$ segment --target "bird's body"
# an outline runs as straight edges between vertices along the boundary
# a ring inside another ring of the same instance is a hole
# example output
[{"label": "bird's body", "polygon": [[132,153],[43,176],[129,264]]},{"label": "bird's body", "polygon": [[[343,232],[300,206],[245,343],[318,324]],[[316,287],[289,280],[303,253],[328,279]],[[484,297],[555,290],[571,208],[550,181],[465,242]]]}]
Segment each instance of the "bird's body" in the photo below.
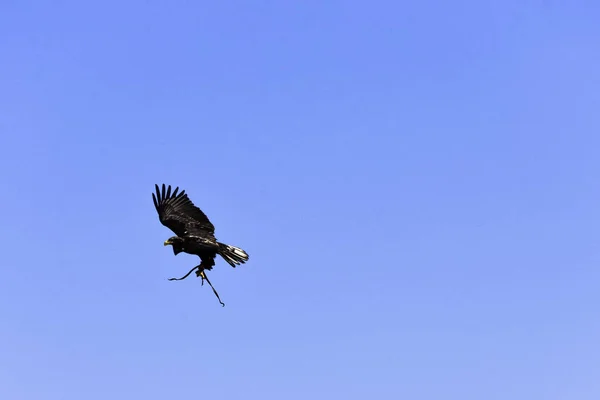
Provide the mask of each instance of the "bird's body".
[{"label": "bird's body", "polygon": [[198,255],[202,258],[203,254],[207,258],[211,257],[215,257],[218,249],[218,245],[213,241],[204,237],[199,236],[195,235],[190,235],[183,238],[181,245],[181,251],[189,253]]},{"label": "bird's body", "polygon": [[161,223],[173,231],[177,235],[165,240],[164,245],[172,245],[175,256],[182,252],[199,256],[201,260],[201,264],[195,267],[184,277],[171,280],[178,280],[185,279],[192,271],[197,270],[196,275],[209,282],[203,270],[211,270],[215,263],[215,259],[218,254],[234,268],[238,265],[246,262],[249,257],[245,251],[237,247],[218,242],[214,235],[214,226],[203,212],[193,204],[184,191],[178,192],[178,186],[172,193],[170,184],[167,189],[163,183],[161,191],[155,184],[156,194],[153,193],[153,201]]},{"label": "bird's body", "polygon": [[167,240],[164,245],[172,245],[174,254],[176,255],[182,252],[197,255],[205,262],[210,260],[210,258],[215,258],[218,250],[218,242],[209,238],[196,235],[188,235],[184,237],[175,236]]}]

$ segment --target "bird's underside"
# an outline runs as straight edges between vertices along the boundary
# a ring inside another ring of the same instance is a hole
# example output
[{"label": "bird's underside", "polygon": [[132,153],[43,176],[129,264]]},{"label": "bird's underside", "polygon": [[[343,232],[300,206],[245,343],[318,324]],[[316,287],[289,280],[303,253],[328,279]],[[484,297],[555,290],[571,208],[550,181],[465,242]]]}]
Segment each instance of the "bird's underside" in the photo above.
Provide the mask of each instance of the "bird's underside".
[{"label": "bird's underside", "polygon": [[173,281],[184,280],[193,272],[202,279],[202,285],[207,281],[220,303],[224,306],[217,292],[206,275],[206,270],[211,270],[215,263],[215,257],[219,255],[234,268],[238,265],[245,263],[249,258],[247,253],[240,248],[218,242],[214,235],[214,226],[203,212],[193,204],[184,191],[179,192],[178,186],[171,192],[171,186],[166,187],[163,183],[161,192],[157,184],[155,187],[156,193],[152,194],[155,207],[158,213],[160,222],[173,231],[177,235],[165,240],[164,245],[171,245],[175,255],[183,252],[200,256],[201,263],[193,268],[186,274],[180,278],[169,278]]}]

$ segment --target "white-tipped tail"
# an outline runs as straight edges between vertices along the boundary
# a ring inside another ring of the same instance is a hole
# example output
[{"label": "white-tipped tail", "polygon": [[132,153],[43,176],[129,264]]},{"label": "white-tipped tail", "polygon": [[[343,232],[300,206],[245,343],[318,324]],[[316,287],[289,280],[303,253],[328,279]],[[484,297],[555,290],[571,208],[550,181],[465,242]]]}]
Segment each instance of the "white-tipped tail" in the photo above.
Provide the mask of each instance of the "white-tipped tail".
[{"label": "white-tipped tail", "polygon": [[237,264],[238,265],[245,263],[249,258],[248,254],[242,249],[237,247],[221,243],[218,243],[219,247],[219,253],[228,264],[235,268]]}]

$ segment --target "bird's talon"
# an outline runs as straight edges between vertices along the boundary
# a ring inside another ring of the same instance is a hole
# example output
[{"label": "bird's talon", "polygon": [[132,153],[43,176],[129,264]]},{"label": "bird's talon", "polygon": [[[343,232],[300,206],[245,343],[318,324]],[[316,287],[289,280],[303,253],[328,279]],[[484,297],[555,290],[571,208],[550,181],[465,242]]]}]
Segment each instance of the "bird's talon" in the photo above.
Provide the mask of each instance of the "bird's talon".
[{"label": "bird's talon", "polygon": [[195,272],[197,276],[197,277],[201,277],[201,286],[203,286],[206,278],[203,269],[199,269]]}]

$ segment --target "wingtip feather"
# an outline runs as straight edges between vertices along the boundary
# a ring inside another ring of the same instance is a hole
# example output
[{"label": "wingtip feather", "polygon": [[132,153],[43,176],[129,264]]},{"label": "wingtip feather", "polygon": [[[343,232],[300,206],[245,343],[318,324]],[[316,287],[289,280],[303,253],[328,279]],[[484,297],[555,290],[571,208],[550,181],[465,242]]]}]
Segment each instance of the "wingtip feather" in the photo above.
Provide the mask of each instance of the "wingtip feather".
[{"label": "wingtip feather", "polygon": [[158,211],[159,206],[156,198],[154,193],[152,193],[153,202],[155,206],[155,207],[157,210]]}]

